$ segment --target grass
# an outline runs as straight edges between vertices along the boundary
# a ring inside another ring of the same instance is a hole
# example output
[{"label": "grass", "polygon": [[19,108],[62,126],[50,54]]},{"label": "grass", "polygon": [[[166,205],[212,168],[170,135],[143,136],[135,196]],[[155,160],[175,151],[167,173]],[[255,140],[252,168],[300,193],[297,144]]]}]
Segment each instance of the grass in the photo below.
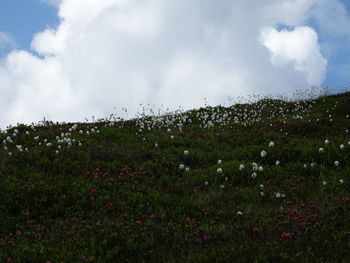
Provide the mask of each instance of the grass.
[{"label": "grass", "polygon": [[[238,104],[231,107],[209,107],[159,116],[144,116],[131,120],[98,120],[93,123],[55,123],[47,121],[34,125],[18,125],[0,133],[0,216],[0,262],[241,262],[350,262],[350,135],[350,92],[341,94],[291,102],[275,99],[264,99],[248,104]],[[261,157],[262,150],[267,152],[266,157]],[[274,147],[268,147],[272,140]],[[245,169],[238,169],[242,163]]]}]

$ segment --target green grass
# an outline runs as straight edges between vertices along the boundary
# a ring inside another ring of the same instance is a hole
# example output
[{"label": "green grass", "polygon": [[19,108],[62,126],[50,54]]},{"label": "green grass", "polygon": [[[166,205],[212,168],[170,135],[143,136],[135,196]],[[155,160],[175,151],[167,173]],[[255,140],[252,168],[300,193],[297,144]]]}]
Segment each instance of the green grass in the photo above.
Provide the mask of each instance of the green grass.
[{"label": "green grass", "polygon": [[[295,102],[267,99],[250,104],[240,104],[230,107],[210,107],[160,116],[145,116],[132,120],[99,120],[93,123],[62,123],[44,122],[30,126],[20,124],[0,134],[0,258],[0,262],[220,262],[350,262],[350,132],[350,92]],[[253,162],[257,163],[256,178],[252,178]],[[266,157],[260,157],[263,150],[267,152]],[[275,146],[268,147],[272,140]],[[242,163],[245,169],[238,169]]]}]

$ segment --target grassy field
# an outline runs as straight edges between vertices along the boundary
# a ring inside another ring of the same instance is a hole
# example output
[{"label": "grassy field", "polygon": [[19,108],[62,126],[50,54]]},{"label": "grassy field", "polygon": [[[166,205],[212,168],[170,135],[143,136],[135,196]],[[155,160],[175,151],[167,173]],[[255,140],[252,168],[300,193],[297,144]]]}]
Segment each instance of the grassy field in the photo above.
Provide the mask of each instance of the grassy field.
[{"label": "grassy field", "polygon": [[274,99],[263,99],[251,104],[237,104],[231,107],[209,107],[159,116],[142,116],[135,120],[106,119],[88,123],[55,123],[46,121],[35,125],[19,125],[0,132],[0,262],[33,262],[37,263],[80,262],[304,262],[350,262],[350,132],[350,92],[337,95],[323,96],[316,99],[291,102]]}]

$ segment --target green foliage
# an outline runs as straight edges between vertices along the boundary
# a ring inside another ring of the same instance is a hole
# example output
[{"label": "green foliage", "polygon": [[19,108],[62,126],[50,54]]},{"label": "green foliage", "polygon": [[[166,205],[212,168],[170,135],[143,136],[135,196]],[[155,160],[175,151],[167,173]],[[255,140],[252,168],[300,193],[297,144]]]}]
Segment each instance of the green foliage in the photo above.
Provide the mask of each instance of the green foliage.
[{"label": "green foliage", "polygon": [[[0,262],[247,262],[347,262],[350,257],[350,106],[350,92],[333,96],[324,96],[316,99],[291,102],[266,98],[250,104],[237,104],[231,107],[210,107],[160,116],[143,116],[135,120],[113,122],[104,119],[93,123],[60,124],[49,122],[28,126],[22,124],[0,133],[1,146],[0,151]],[[264,150],[268,155],[262,156]]]}]

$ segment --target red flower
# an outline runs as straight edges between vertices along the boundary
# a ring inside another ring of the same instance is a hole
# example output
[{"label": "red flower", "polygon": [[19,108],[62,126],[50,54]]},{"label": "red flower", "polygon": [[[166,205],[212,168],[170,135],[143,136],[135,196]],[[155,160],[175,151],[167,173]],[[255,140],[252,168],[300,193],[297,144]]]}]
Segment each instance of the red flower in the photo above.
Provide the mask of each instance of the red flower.
[{"label": "red flower", "polygon": [[258,228],[257,227],[253,227],[252,230],[253,233],[256,233],[260,232]]},{"label": "red flower", "polygon": [[167,225],[167,227],[173,227],[174,225],[173,224],[169,222]]},{"label": "red flower", "polygon": [[7,258],[6,262],[7,262],[11,263],[15,261],[11,258]]},{"label": "red flower", "polygon": [[154,219],[156,218],[156,215],[152,214],[149,216],[149,218]]},{"label": "red flower", "polygon": [[142,221],[140,220],[136,220],[135,223],[139,225],[143,224],[142,223]]},{"label": "red flower", "polygon": [[292,238],[292,234],[291,233],[287,233],[285,232],[280,235],[283,237],[288,238]]},{"label": "red flower", "polygon": [[87,258],[86,257],[85,255],[81,255],[80,258],[81,259],[83,260]]},{"label": "red flower", "polygon": [[97,190],[94,188],[95,189],[91,189],[90,192],[91,195],[96,195],[97,194]]},{"label": "red flower", "polygon": [[107,207],[111,207],[112,206],[112,202],[108,201],[105,203],[106,208]]},{"label": "red flower", "polygon": [[347,237],[349,237],[350,236],[350,232],[344,232],[344,236]]},{"label": "red flower", "polygon": [[205,234],[203,236],[203,240],[208,241],[212,238],[208,235],[206,234]]}]

